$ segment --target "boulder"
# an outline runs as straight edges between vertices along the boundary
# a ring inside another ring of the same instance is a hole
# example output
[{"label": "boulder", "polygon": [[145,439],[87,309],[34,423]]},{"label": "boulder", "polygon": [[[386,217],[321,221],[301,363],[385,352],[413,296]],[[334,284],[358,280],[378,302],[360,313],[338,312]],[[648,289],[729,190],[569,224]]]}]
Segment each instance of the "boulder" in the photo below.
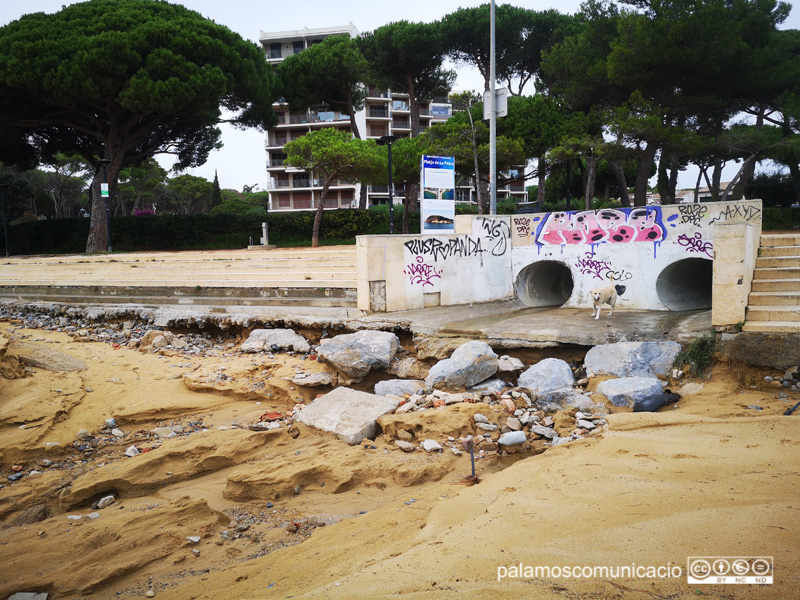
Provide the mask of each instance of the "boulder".
[{"label": "boulder", "polygon": [[401,379],[418,379],[423,380],[429,375],[430,366],[427,362],[419,360],[415,357],[411,356],[407,356],[401,359],[395,358],[386,370],[390,374],[394,375]]},{"label": "boulder", "polygon": [[294,417],[297,422],[334,434],[351,445],[359,444],[364,438],[373,438],[379,433],[378,418],[395,410],[401,399],[394,397],[379,396],[343,387],[339,387],[315,400]]},{"label": "boulder", "polygon": [[449,359],[442,360],[432,367],[426,380],[426,388],[431,389],[435,388],[456,389],[469,388],[493,376],[497,371],[497,356],[487,343],[480,341],[472,341],[464,344],[455,350]]},{"label": "boulder", "polygon": [[655,377],[623,377],[602,382],[597,386],[596,391],[605,396],[616,406],[627,406],[632,407],[637,401],[641,401],[654,395],[662,393],[662,386],[660,380]]},{"label": "boulder", "polygon": [[596,375],[603,374],[613,375],[619,377],[651,377],[658,376],[665,377],[670,374],[675,359],[681,350],[681,345],[673,341],[660,341],[658,342],[621,342],[596,346],[590,349],[585,358],[585,367],[587,371]]},{"label": "boulder", "polygon": [[569,365],[564,360],[553,358],[547,358],[530,367],[519,376],[518,386],[530,389],[533,394],[539,398],[548,393],[565,388],[571,388],[575,380],[573,373]]},{"label": "boulder", "polygon": [[498,378],[493,378],[482,382],[469,388],[468,391],[472,393],[477,393],[483,395],[491,395],[495,393],[500,393],[510,385],[508,383]]},{"label": "boulder", "polygon": [[504,446],[512,446],[521,444],[526,441],[526,434],[522,431],[511,431],[501,435],[498,441],[498,444]]},{"label": "boulder", "polygon": [[343,334],[330,339],[323,340],[318,349],[318,358],[323,362],[327,362],[346,375],[357,378],[363,377],[373,369],[386,369],[390,365],[399,345],[399,339],[395,334],[388,332],[367,330],[349,334]]},{"label": "boulder", "polygon": [[326,371],[321,371],[321,372],[297,374],[291,381],[297,385],[309,387],[316,387],[330,385],[335,385],[338,379],[335,373],[331,373]]},{"label": "boulder", "polygon": [[375,385],[374,392],[376,395],[383,396],[392,395],[402,397],[406,394],[413,395],[420,391],[425,389],[425,382],[418,380],[394,379],[379,382]]},{"label": "boulder", "polygon": [[274,345],[282,350],[290,350],[301,353],[306,353],[310,351],[310,346],[307,340],[302,336],[290,329],[254,329],[246,341],[240,347],[241,351],[246,352],[253,352],[270,351]]}]

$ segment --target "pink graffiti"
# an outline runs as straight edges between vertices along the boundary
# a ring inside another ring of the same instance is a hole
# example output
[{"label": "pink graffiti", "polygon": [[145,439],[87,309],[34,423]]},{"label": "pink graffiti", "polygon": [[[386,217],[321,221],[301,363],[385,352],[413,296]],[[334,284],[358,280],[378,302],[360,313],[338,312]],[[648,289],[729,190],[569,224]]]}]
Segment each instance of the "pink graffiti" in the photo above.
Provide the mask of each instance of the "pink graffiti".
[{"label": "pink graffiti", "polygon": [[542,227],[536,241],[544,245],[573,245],[609,243],[656,242],[664,240],[664,230],[658,222],[659,213],[657,208],[635,208],[623,210],[603,209],[598,211],[564,212],[551,213]]},{"label": "pink graffiti", "polygon": [[410,284],[434,285],[431,280],[434,278],[441,278],[442,270],[438,270],[432,265],[425,263],[423,256],[416,256],[416,264],[407,265],[403,272],[410,277]]},{"label": "pink graffiti", "polygon": [[711,242],[707,242],[703,240],[701,232],[695,232],[694,237],[690,237],[685,234],[680,235],[677,242],[681,246],[686,247],[688,252],[701,252],[707,255],[709,258],[713,258],[713,245]]}]

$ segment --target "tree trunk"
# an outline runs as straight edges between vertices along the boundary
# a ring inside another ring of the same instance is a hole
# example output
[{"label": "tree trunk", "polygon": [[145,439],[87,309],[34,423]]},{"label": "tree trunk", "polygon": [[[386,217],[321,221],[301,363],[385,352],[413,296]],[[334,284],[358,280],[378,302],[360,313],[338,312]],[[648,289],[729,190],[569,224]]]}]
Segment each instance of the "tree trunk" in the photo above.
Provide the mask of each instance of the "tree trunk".
[{"label": "tree trunk", "polygon": [[710,191],[712,197],[712,201],[718,201],[720,198],[720,194],[722,171],[725,163],[722,158],[714,157],[714,169],[712,173],[712,183]]},{"label": "tree trunk", "polygon": [[537,160],[538,181],[537,200],[541,208],[545,200],[547,166],[545,155],[540,155]]},{"label": "tree trunk", "polygon": [[672,204],[669,194],[669,177],[667,165],[670,156],[663,152],[662,153],[658,166],[657,187],[657,191],[659,195],[661,204]]},{"label": "tree trunk", "polygon": [[587,169],[585,193],[585,210],[592,210],[592,201],[594,197],[596,180],[597,164],[597,156],[586,156],[587,165]]},{"label": "tree trunk", "polygon": [[679,160],[677,155],[672,155],[670,159],[669,191],[672,204],[676,202],[676,192],[679,168]]},{"label": "tree trunk", "polygon": [[650,171],[657,149],[650,144],[642,153],[639,162],[634,188],[634,206],[638,207],[642,206],[646,206],[647,194],[647,185],[650,175]]},{"label": "tree trunk", "polygon": [[699,202],[699,190],[702,177],[705,173],[705,169],[701,166],[699,166],[698,176],[697,179],[694,191],[694,198],[693,200],[695,204]]},{"label": "tree trunk", "polygon": [[312,247],[315,248],[319,246],[321,220],[329,188],[331,183],[335,177],[335,173],[326,177],[321,192],[320,201],[315,214],[312,233]]},{"label": "tree trunk", "polygon": [[800,164],[792,161],[789,165],[790,174],[795,192],[795,202],[800,203]]},{"label": "tree trunk", "polygon": [[410,109],[411,131],[411,137],[418,137],[420,133],[420,101],[417,95],[413,80],[411,77],[407,77],[408,85],[408,89]]},{"label": "tree trunk", "polygon": [[628,193],[628,189],[621,161],[610,161],[609,164],[614,175],[620,192],[620,198],[622,207],[630,207],[630,198]]}]

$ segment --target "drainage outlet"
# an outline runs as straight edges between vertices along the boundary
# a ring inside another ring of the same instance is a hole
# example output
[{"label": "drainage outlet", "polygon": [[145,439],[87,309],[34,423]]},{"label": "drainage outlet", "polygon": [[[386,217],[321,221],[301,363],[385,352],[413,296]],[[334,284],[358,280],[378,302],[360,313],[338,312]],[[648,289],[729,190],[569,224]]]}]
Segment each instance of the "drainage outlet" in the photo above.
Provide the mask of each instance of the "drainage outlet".
[{"label": "drainage outlet", "polygon": [[570,269],[563,263],[555,261],[538,261],[527,266],[520,271],[516,283],[516,289],[518,297],[525,305],[533,307],[550,306],[560,306],[566,303],[572,294],[574,283]]},{"label": "drainage outlet", "polygon": [[656,289],[658,298],[669,310],[678,311],[696,310],[712,308],[713,261],[709,259],[695,258],[688,258],[673,263],[664,268],[657,278]]}]

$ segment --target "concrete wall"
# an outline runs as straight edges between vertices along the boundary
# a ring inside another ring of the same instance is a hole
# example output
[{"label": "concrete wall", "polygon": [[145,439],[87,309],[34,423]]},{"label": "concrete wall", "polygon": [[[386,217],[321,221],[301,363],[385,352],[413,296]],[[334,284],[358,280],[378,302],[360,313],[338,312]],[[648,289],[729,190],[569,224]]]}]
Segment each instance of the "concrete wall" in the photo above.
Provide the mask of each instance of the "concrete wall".
[{"label": "concrete wall", "polygon": [[761,201],[738,202],[498,216],[457,216],[455,235],[398,236],[363,236],[358,238],[358,300],[361,310],[388,311],[505,299],[517,296],[529,306],[590,307],[590,290],[603,285],[622,285],[626,288],[618,307],[648,310],[685,310],[710,308],[714,297],[715,324],[733,324],[742,321],[760,236]]}]

